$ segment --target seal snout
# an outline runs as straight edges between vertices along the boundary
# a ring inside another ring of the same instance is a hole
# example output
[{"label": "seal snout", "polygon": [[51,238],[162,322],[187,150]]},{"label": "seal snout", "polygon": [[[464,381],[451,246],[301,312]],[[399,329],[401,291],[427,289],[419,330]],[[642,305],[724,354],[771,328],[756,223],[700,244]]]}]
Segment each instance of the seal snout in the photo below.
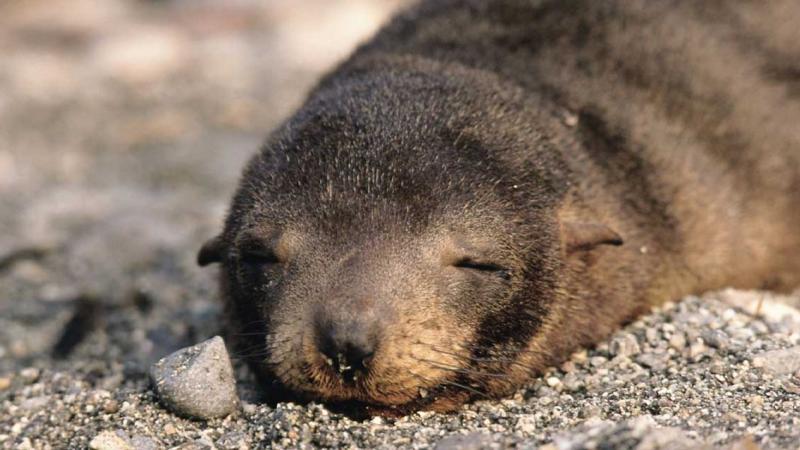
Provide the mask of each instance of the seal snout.
[{"label": "seal snout", "polygon": [[326,362],[344,382],[353,383],[368,373],[378,346],[379,336],[379,324],[371,317],[355,317],[348,320],[317,322],[316,330],[317,342],[317,349],[323,357]]}]

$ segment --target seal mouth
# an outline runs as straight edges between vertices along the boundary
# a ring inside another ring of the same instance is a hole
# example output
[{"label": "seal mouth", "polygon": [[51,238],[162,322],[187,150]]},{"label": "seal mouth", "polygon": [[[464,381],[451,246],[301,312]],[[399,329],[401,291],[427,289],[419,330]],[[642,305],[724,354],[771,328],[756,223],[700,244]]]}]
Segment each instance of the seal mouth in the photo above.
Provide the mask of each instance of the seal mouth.
[{"label": "seal mouth", "polygon": [[[452,372],[435,375],[423,376],[416,372],[420,367],[394,367],[385,371],[359,371],[350,366],[343,366],[341,362],[328,358],[322,352],[317,352],[304,363],[305,384],[293,388],[301,397],[310,401],[323,401],[335,410],[341,410],[352,416],[357,416],[359,411],[366,416],[400,417],[421,410],[445,412],[450,411],[475,398],[490,398],[489,394],[471,378],[467,374],[472,372],[469,368],[458,369],[454,367]],[[371,354],[370,359],[375,361],[375,356]],[[365,367],[370,368],[369,362]]]},{"label": "seal mouth", "polygon": [[332,411],[342,413],[356,419],[366,419],[376,416],[392,418],[399,418],[423,410],[439,412],[449,412],[470,400],[471,396],[467,391],[455,389],[452,385],[443,384],[432,388],[424,389],[428,392],[424,397],[420,396],[416,397],[412,400],[395,404],[352,399],[348,400],[329,401],[328,405]]}]

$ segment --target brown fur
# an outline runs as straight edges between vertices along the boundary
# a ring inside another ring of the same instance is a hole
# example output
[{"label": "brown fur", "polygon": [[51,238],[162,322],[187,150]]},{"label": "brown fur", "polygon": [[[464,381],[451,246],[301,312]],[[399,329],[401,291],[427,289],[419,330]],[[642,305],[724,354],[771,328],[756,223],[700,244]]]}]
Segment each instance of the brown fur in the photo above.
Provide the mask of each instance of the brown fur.
[{"label": "brown fur", "polygon": [[[793,1],[644,1],[430,0],[400,16],[321,82],[298,113],[277,131],[246,171],[222,235],[201,251],[200,263],[223,262],[223,289],[235,329],[252,335],[245,344],[263,349],[253,366],[267,379],[297,395],[331,401],[360,401],[380,412],[451,408],[470,398],[505,395],[576,348],[595,343],[622,324],[662,302],[721,287],[788,289],[800,285],[800,31],[800,3]],[[380,344],[359,378],[346,382],[323,353],[320,335],[340,330],[352,341],[367,337]],[[248,262],[251,241],[270,257]]]}]

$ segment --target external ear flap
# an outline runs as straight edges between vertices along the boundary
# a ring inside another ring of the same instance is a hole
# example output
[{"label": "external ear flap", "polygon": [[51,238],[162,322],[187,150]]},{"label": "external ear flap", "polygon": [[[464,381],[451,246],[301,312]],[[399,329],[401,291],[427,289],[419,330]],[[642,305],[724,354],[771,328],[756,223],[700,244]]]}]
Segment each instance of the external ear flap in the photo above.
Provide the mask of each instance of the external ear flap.
[{"label": "external ear flap", "polygon": [[623,240],[621,236],[606,225],[599,223],[569,222],[562,223],[562,236],[567,254],[571,254],[578,251],[589,251],[600,245],[610,245],[619,246],[623,244]]},{"label": "external ear flap", "polygon": [[207,241],[200,249],[197,256],[197,262],[199,266],[206,266],[210,264],[222,262],[224,248],[224,244],[221,236],[217,236]]}]

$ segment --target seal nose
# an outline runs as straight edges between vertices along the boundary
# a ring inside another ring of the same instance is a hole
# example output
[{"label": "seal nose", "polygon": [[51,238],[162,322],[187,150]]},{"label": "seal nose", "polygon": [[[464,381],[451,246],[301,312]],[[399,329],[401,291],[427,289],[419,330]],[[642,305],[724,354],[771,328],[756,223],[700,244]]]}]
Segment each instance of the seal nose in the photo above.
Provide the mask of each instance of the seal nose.
[{"label": "seal nose", "polygon": [[377,335],[367,324],[356,322],[352,322],[345,324],[337,324],[318,327],[318,348],[328,364],[335,370],[344,381],[353,382],[368,372],[370,364],[377,346]]}]

